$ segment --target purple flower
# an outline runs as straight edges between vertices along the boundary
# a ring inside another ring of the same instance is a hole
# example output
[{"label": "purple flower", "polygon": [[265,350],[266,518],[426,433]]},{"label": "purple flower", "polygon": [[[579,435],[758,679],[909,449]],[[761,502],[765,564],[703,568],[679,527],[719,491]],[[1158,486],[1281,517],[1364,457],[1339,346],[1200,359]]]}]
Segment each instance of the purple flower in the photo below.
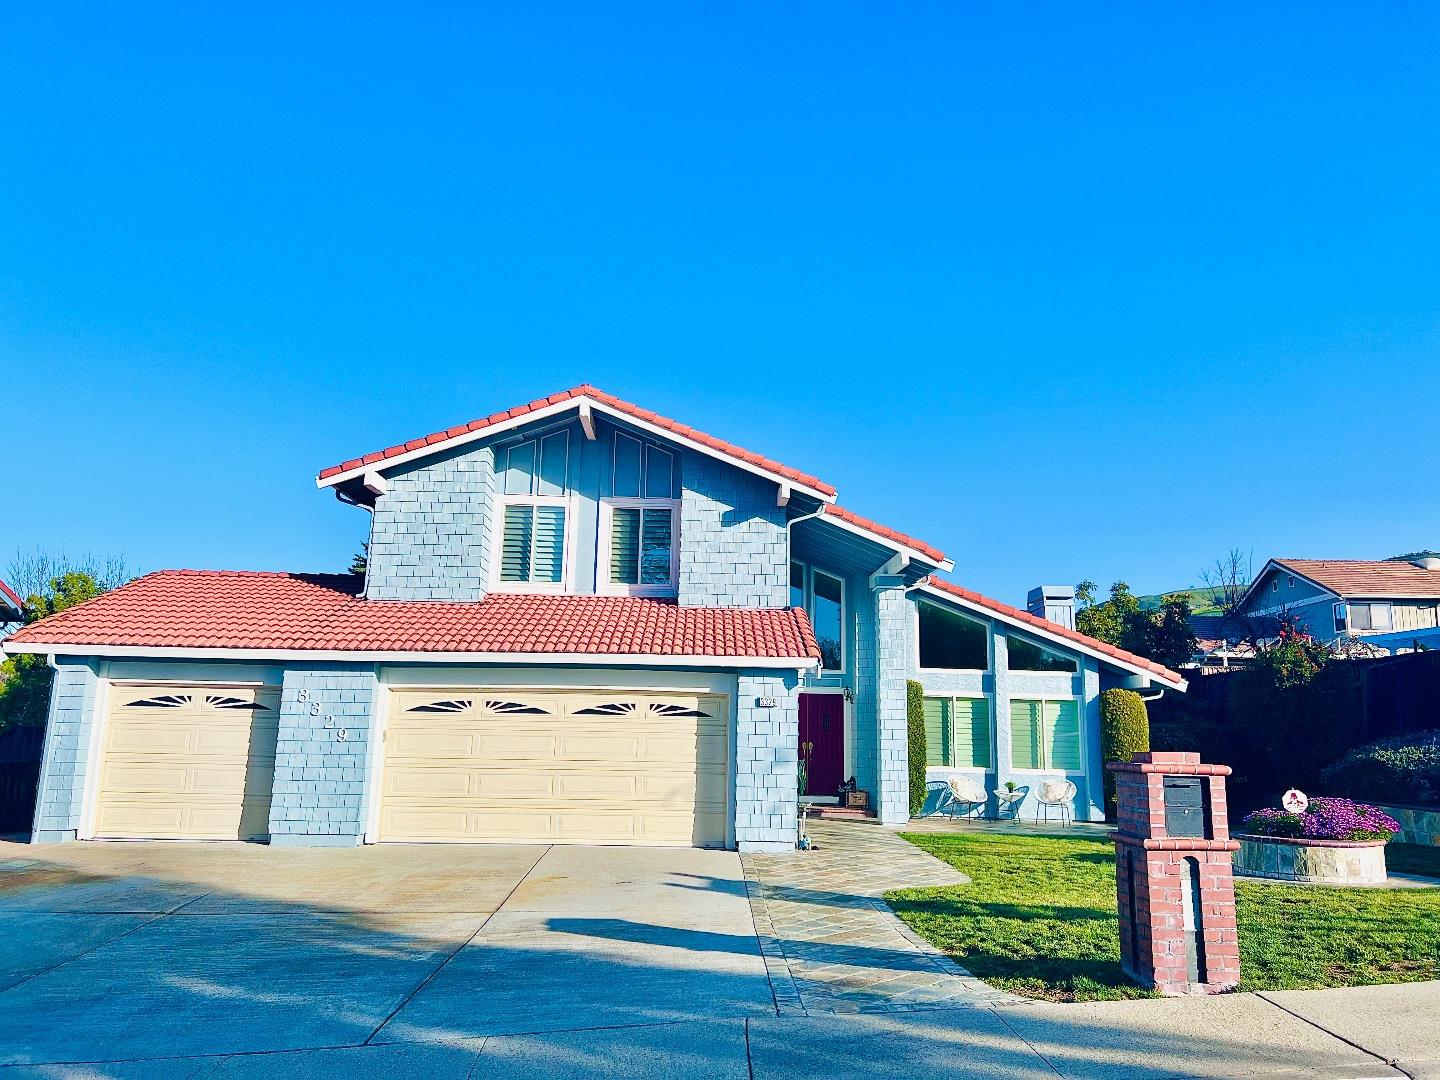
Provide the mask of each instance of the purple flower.
[{"label": "purple flower", "polygon": [[1298,815],[1272,808],[1255,811],[1242,819],[1245,831],[1257,835],[1348,841],[1389,840],[1400,831],[1399,823],[1375,807],[1340,798],[1314,798],[1305,812]]}]

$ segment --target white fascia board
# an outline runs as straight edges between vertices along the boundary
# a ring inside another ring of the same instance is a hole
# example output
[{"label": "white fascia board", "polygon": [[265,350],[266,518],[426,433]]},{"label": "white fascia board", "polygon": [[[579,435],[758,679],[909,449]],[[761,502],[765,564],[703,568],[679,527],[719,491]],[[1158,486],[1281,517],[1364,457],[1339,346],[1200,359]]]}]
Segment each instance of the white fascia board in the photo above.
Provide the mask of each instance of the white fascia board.
[{"label": "white fascia board", "polygon": [[953,570],[954,565],[953,560],[946,558],[938,562],[931,557],[915,549],[882,535],[863,528],[853,523],[829,514],[822,514],[817,520],[837,526],[844,530],[891,549],[906,557],[910,561],[918,561],[946,572]]},{"label": "white fascia board", "polygon": [[590,401],[582,398],[578,411],[579,419],[587,441],[595,441],[596,435]]},{"label": "white fascia board", "polygon": [[718,459],[779,485],[786,485],[827,504],[835,502],[836,496],[811,487],[647,421],[584,396],[570,399],[469,432],[406,452],[384,460],[361,465],[326,478],[316,477],[317,488],[332,487],[370,471],[384,470],[489,437],[579,408],[582,403],[588,404],[590,410],[611,417],[656,437]]},{"label": "white fascia board", "polygon": [[297,660],[389,663],[420,662],[443,664],[478,663],[524,666],[529,665],[759,668],[806,670],[818,668],[820,661],[809,657],[773,657],[651,654],[528,653],[269,649],[253,648],[209,648],[3,642],[4,651],[12,655],[27,653],[56,655],[119,658]]},{"label": "white fascia board", "polygon": [[975,612],[994,620],[1002,622],[1071,651],[1078,651],[1099,661],[1149,679],[1182,692],[1188,687],[1188,681],[1182,678],[1175,682],[1149,669],[1118,658],[1059,634],[1051,632],[1003,613],[949,593],[929,585],[921,585],[919,589],[928,595]]}]

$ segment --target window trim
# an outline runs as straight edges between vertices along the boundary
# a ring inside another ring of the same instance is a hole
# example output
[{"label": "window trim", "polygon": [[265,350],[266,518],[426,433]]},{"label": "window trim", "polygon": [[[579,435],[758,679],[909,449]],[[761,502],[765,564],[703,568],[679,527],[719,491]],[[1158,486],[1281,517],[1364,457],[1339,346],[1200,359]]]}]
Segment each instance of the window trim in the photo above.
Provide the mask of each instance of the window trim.
[{"label": "window trim", "polygon": [[[678,580],[680,537],[680,499],[613,497],[599,499],[596,575],[596,594],[650,597],[672,597],[678,595]],[[671,552],[669,581],[662,585],[618,583],[610,581],[613,519],[615,508],[667,509],[671,516]]]},{"label": "window trim", "polygon": [[[997,772],[998,752],[997,729],[993,695],[983,692],[932,693],[927,690],[923,697],[951,701],[953,711],[953,703],[962,700],[982,700],[986,702],[988,735],[987,753],[990,763],[985,766],[951,764],[947,765],[930,765],[927,761],[927,769],[941,769],[986,775]],[[954,718],[952,710],[951,726],[952,730],[952,743],[948,749],[953,759],[954,753],[953,733],[954,729]]]},{"label": "window trim", "polygon": [[[994,624],[991,620],[980,617],[925,599],[917,598],[914,603],[913,623],[915,654],[915,670],[922,673],[948,674],[952,673],[987,674],[993,671],[995,666],[994,636],[996,632]],[[931,606],[974,622],[982,626],[986,633],[986,666],[982,668],[942,668],[921,666],[920,617],[920,607],[927,604]]]},{"label": "window trim", "polygon": [[[1008,630],[1005,634],[1007,645],[1007,657],[1006,670],[1026,676],[1060,676],[1071,678],[1082,673],[1084,665],[1081,657],[1067,653],[1033,638],[1028,637],[1018,630]],[[1067,660],[1075,665],[1074,670],[1035,669],[1015,667],[1011,660],[1011,644],[1017,640],[1038,648],[1043,655],[1048,654],[1062,660]]]},{"label": "window trim", "polygon": [[[490,575],[491,591],[522,593],[563,593],[571,591],[574,575],[574,537],[575,523],[574,500],[570,495],[548,496],[529,494],[510,494],[496,493],[492,505],[499,508],[491,527],[491,568]],[[506,510],[510,505],[543,506],[561,506],[564,510],[565,522],[562,537],[561,579],[557,582],[512,582],[501,579]]]},{"label": "window trim", "polygon": [[[1007,749],[1010,774],[1027,776],[1060,775],[1067,777],[1088,777],[1087,763],[1086,712],[1082,698],[1062,695],[1038,697],[1022,694],[1008,696],[1010,738]],[[1069,701],[1075,705],[1077,713],[1077,755],[1079,763],[1075,770],[1050,767],[1048,745],[1044,737],[1044,706],[1049,703],[1061,703]],[[1014,765],[1014,728],[1013,707],[1016,702],[1039,702],[1042,728],[1040,748],[1047,764],[1039,768],[1021,768]]]},{"label": "window trim", "polygon": [[836,668],[824,667],[823,656],[820,670],[822,675],[842,675],[848,670],[847,623],[848,600],[845,580],[841,576],[811,565],[807,569],[807,616],[811,622],[813,633],[815,600],[814,581],[816,575],[823,575],[840,585],[840,611],[839,624],[840,666]]}]

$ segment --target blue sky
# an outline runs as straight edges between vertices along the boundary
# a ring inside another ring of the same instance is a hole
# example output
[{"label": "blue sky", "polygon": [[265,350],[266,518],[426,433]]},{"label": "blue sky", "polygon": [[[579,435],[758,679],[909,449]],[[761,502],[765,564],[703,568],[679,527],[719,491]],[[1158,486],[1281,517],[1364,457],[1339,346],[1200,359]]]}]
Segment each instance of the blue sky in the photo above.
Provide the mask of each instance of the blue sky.
[{"label": "blue sky", "polygon": [[138,567],[341,569],[363,539],[367,516],[314,489],[313,473],[333,462],[585,381],[830,479],[851,508],[940,545],[955,557],[957,580],[1013,602],[1033,583],[1126,578],[1140,592],[1181,585],[1232,545],[1266,555],[1378,557],[1440,543],[1440,64],[1440,9],[1433,5],[766,5],[533,5],[31,7],[10,11],[0,47],[0,383],[5,408],[0,567],[17,547],[124,553]]}]

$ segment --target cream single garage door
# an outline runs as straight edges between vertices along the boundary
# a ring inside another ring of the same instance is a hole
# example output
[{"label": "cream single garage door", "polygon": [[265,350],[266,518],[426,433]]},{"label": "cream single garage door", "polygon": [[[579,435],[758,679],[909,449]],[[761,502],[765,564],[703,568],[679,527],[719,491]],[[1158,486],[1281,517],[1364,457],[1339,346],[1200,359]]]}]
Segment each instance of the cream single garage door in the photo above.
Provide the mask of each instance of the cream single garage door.
[{"label": "cream single garage door", "polygon": [[728,697],[717,695],[556,691],[394,691],[385,740],[380,839],[392,841],[595,843],[721,846],[725,845],[729,783]]},{"label": "cream single garage door", "polygon": [[105,734],[94,831],[96,838],[208,839],[258,839],[267,836],[280,697],[279,688],[113,686]]}]

